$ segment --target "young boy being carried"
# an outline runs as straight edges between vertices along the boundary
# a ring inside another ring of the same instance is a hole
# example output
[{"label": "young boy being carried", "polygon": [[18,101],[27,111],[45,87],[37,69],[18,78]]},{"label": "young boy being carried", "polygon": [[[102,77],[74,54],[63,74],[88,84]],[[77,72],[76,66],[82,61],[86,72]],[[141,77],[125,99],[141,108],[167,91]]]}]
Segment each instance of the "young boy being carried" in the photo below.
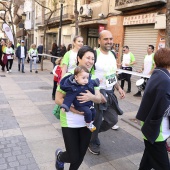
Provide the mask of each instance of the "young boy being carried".
[{"label": "young boy being carried", "polygon": [[99,79],[91,80],[91,76],[87,68],[86,68],[82,66],[75,67],[74,74],[70,74],[64,77],[60,82],[60,88],[67,93],[65,97],[62,105],[60,106],[63,112],[68,112],[70,108],[71,104],[73,104],[76,110],[81,111],[79,112],[84,112],[84,116],[87,127],[92,133],[95,129],[96,131],[96,127],[93,124],[94,119],[96,111],[95,110],[92,101],[82,102],[78,101],[77,98],[78,95],[82,95],[79,93],[85,93],[87,89],[88,90],[93,94],[94,94],[94,87],[98,87],[99,85]]}]

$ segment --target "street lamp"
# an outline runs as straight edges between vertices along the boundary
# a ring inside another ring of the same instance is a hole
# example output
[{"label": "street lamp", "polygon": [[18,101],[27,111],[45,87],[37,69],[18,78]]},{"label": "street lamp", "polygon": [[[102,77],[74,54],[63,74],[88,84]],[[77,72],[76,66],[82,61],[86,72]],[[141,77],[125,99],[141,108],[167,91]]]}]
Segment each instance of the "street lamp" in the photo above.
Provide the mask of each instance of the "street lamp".
[{"label": "street lamp", "polygon": [[22,15],[23,28],[23,41],[25,38],[24,34],[25,36],[24,31],[25,27],[24,22],[26,19],[26,14],[25,11]]},{"label": "street lamp", "polygon": [[62,17],[63,9],[63,5],[65,2],[65,0],[59,0],[60,5],[61,3],[60,10],[60,17],[59,30],[59,36],[58,49],[58,55],[61,56],[61,48],[60,50],[61,46],[61,36],[62,22]]}]

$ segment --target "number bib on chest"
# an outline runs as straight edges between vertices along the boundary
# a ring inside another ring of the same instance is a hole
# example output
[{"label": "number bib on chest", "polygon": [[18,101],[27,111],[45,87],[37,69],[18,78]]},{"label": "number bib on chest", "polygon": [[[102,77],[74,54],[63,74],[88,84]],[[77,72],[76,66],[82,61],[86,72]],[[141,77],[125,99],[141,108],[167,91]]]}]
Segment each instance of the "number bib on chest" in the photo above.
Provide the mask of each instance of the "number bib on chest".
[{"label": "number bib on chest", "polygon": [[114,86],[117,82],[117,79],[115,74],[110,74],[112,75],[108,75],[105,77],[106,81],[106,86],[109,87],[113,87],[113,84]]}]

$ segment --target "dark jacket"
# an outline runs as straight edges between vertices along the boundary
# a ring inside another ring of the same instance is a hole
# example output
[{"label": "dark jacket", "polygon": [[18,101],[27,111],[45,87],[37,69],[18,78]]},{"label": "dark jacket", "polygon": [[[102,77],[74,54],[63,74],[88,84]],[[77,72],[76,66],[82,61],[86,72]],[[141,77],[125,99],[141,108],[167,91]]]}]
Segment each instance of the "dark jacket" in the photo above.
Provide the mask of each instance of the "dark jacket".
[{"label": "dark jacket", "polygon": [[[58,47],[53,49],[52,50],[50,53],[51,55],[56,56],[57,56]],[[55,64],[56,58],[52,57],[51,56],[51,61],[54,65]]]},{"label": "dark jacket", "polygon": [[43,53],[43,45],[39,45],[37,49],[38,53],[41,54]]},{"label": "dark jacket", "polygon": [[107,110],[107,107],[110,105],[112,105],[114,109],[118,115],[122,115],[123,113],[123,112],[120,108],[118,104],[118,101],[116,96],[115,95],[113,90],[110,90],[100,89],[100,93],[106,98],[107,102],[105,103],[103,103],[99,104],[99,110]]},{"label": "dark jacket", "polygon": [[[21,58],[21,46],[18,46],[16,52],[16,56],[17,58]],[[25,54],[25,58],[26,58],[27,50],[26,46],[24,46],[25,52],[24,50]]]},{"label": "dark jacket", "polygon": [[137,114],[136,118],[144,122],[144,124],[142,127],[142,132],[147,139],[150,143],[154,143],[158,136],[159,136],[161,123],[162,123],[163,116],[170,116],[170,74],[167,69],[161,68],[156,68],[147,83],[146,86],[143,98],[142,99],[140,107]]},{"label": "dark jacket", "polygon": [[94,102],[90,101],[83,103],[79,103],[81,102],[77,100],[76,96],[78,96],[80,92],[81,93],[86,93],[86,90],[89,90],[92,94],[96,93],[94,91],[94,87],[100,86],[99,85],[99,79],[91,80],[91,76],[90,75],[88,84],[84,85],[81,85],[77,84],[74,78],[74,75],[70,74],[69,75],[64,77],[60,82],[60,88],[67,93],[65,97],[62,106],[61,104],[61,108],[65,108],[66,111],[69,111],[69,109],[72,103],[76,109],[76,105],[77,107],[88,106],[92,106]]}]

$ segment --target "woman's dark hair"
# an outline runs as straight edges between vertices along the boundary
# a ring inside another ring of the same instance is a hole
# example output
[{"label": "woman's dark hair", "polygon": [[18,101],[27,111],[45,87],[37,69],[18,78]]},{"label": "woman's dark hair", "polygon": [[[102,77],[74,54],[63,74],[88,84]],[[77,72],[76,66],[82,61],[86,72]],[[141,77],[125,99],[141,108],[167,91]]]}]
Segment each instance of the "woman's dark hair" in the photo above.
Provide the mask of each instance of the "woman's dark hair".
[{"label": "woman's dark hair", "polygon": [[69,44],[67,48],[67,51],[70,51],[72,48],[72,44]]},{"label": "woman's dark hair", "polygon": [[57,44],[55,43],[53,43],[52,46],[52,50],[56,49],[57,48]]},{"label": "woman's dark hair", "polygon": [[78,60],[78,56],[81,60],[82,59],[86,52],[92,52],[94,55],[94,62],[93,69],[95,69],[95,65],[97,56],[95,55],[97,55],[96,52],[97,51],[94,51],[90,46],[84,45],[86,46],[81,47],[78,52],[77,55],[77,67],[79,63]]},{"label": "woman's dark hair", "polygon": [[156,52],[154,56],[154,60],[156,65],[156,67],[166,68],[170,67],[170,49],[168,48],[162,48],[160,49]]},{"label": "woman's dark hair", "polygon": [[147,45],[153,50],[154,52],[154,46],[152,45]]}]

